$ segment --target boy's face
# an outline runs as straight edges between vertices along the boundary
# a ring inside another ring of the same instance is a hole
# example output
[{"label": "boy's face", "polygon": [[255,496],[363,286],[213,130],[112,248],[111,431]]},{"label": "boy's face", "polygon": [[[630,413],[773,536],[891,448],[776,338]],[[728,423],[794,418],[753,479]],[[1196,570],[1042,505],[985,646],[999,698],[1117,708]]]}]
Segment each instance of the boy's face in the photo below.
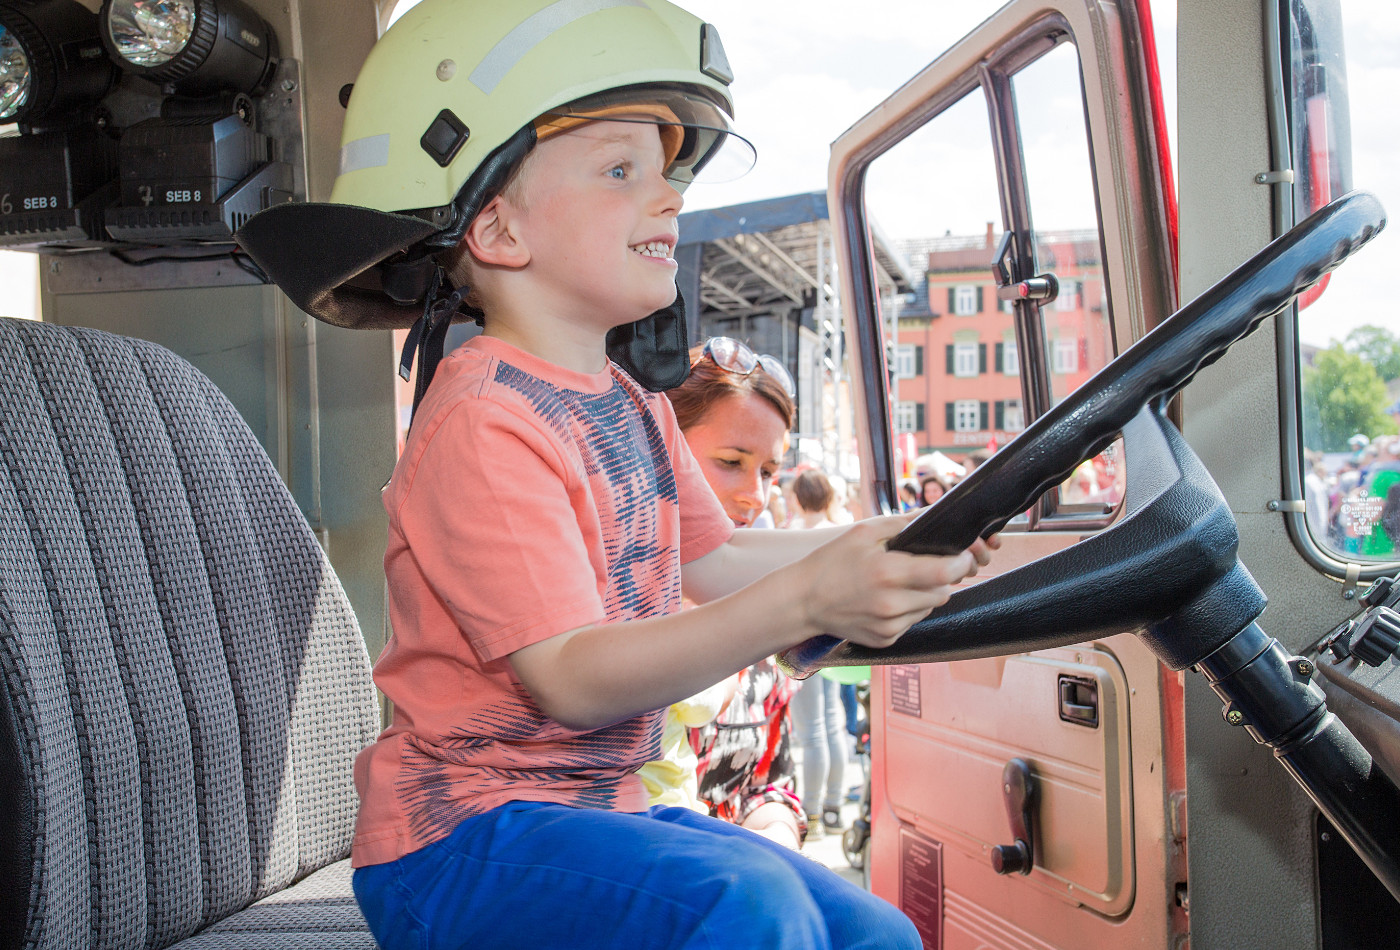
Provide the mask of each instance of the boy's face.
[{"label": "boy's face", "polygon": [[673,256],[678,234],[676,219],[682,204],[681,195],[662,177],[666,159],[658,127],[647,122],[591,121],[540,142],[526,167],[518,216],[536,280],[547,304],[557,301],[560,313],[603,329],[639,320],[675,301],[677,266]]}]

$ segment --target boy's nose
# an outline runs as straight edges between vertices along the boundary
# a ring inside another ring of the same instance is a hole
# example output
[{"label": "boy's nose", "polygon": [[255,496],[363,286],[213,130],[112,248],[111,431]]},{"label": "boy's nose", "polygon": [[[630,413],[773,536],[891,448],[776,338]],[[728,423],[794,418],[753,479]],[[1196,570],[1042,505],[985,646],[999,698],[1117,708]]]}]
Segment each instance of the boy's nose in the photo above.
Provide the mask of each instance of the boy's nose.
[{"label": "boy's nose", "polygon": [[665,213],[678,214],[683,204],[683,196],[661,172],[656,172],[653,182],[659,213]]}]

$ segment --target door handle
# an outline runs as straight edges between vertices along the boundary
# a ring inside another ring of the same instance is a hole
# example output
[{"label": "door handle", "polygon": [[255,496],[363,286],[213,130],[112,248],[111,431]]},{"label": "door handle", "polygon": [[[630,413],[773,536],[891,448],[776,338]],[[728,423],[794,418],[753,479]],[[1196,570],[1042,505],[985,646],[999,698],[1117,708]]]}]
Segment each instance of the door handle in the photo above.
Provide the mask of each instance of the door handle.
[{"label": "door handle", "polygon": [[1062,720],[1080,725],[1096,728],[1099,722],[1099,707],[1098,684],[1093,678],[1073,676],[1061,674],[1058,678],[1059,706],[1059,716]]}]

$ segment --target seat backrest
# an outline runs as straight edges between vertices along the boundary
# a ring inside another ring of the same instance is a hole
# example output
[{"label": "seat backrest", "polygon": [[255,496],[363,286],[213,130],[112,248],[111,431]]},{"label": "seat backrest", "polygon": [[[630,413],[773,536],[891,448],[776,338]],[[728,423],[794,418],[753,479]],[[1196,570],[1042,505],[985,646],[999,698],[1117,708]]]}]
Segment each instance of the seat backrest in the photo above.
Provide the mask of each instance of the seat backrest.
[{"label": "seat backrest", "polygon": [[167,946],[348,853],[356,800],[352,783],[352,758],[377,732],[379,716],[366,653],[352,609],[320,546],[255,437],[225,397],[195,368],[158,345],[92,330],[0,319],[0,816],[0,948],[155,948]]}]

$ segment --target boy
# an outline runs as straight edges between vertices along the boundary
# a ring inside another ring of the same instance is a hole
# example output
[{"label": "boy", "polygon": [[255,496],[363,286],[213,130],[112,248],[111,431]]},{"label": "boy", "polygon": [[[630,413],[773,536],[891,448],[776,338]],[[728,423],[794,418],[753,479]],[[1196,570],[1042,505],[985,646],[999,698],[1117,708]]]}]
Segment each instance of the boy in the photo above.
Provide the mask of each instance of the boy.
[{"label": "boy", "polygon": [[[677,188],[721,139],[727,67],[712,30],[662,0],[535,4],[425,0],[380,41],[349,99],[412,108],[384,61],[425,62],[444,85],[466,73],[478,90],[497,89],[534,54],[590,74],[591,90],[561,76],[549,101],[472,171],[454,204],[456,223],[413,239],[419,248],[450,245],[440,257],[450,279],[483,314],[484,333],[444,360],[419,408],[403,455],[384,496],[391,524],[386,563],[394,634],[376,666],[376,681],[394,705],[394,722],[355,764],[362,802],[352,851],[357,897],[381,947],[918,947],[918,933],[898,911],[800,855],[723,822],[680,808],[649,809],[637,768],[656,756],[665,707],[817,633],[883,647],[948,597],[949,587],[974,571],[986,548],[949,558],[914,557],[884,549],[907,519],[885,518],[822,532],[734,531],[702,478],[663,397],[647,392],[607,357],[609,332],[663,313],[675,300]],[[339,273],[308,292],[249,224],[244,245],[311,313],[339,322],[364,301]],[[358,208],[403,238],[417,234],[409,217]],[[421,144],[442,166],[451,134],[429,125]],[[366,160],[346,146],[342,179]],[[335,202],[295,214],[336,217]],[[457,120],[475,136],[491,118]],[[682,586],[699,608],[677,613]],[[429,40],[458,43],[442,57]],[[390,168],[396,143],[383,142]]]}]

